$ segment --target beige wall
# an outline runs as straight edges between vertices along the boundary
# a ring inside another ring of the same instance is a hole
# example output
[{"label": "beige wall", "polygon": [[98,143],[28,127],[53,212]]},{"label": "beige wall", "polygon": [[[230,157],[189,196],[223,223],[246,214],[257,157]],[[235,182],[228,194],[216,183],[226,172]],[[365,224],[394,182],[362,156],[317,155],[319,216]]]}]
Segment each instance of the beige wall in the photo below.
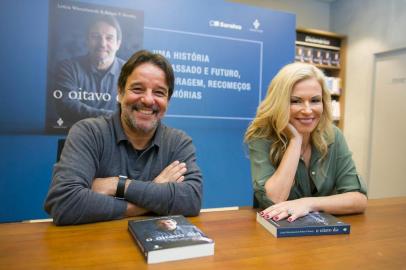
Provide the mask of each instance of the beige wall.
[{"label": "beige wall", "polygon": [[316,0],[229,0],[229,2],[233,2],[268,8],[275,10],[284,11],[296,14],[296,23],[297,27],[304,28],[312,28],[329,31],[330,25],[330,4],[324,1]]},{"label": "beige wall", "polygon": [[[346,76],[345,119],[344,133],[353,152],[355,162],[359,171],[362,176],[367,176],[368,170],[368,161],[370,138],[371,108],[371,104],[373,81],[373,70],[374,54],[394,49],[406,47],[406,36],[405,32],[406,22],[406,0],[339,0],[331,4],[331,30],[348,36]],[[398,120],[405,121],[402,115]],[[398,181],[404,181],[404,179],[398,179]]]}]

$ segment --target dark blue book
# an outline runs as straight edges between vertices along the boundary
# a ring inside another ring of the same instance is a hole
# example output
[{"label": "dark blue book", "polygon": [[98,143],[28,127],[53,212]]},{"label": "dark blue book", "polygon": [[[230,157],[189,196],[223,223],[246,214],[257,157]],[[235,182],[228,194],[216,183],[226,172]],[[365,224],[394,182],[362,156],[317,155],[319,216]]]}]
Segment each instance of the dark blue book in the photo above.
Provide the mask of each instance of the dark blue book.
[{"label": "dark blue book", "polygon": [[327,213],[321,212],[313,212],[303,217],[299,218],[292,222],[287,221],[287,219],[276,221],[272,219],[266,219],[262,217],[258,212],[257,214],[257,222],[259,223],[276,237],[283,237],[306,236],[324,235],[343,234],[350,234],[350,225]]},{"label": "dark blue book", "polygon": [[182,216],[178,215],[176,216],[168,216],[151,218],[140,220],[130,220],[128,223],[128,228],[143,254],[146,259],[147,263],[155,263],[185,259],[206,256],[214,255],[214,241],[206,236],[202,231]]}]

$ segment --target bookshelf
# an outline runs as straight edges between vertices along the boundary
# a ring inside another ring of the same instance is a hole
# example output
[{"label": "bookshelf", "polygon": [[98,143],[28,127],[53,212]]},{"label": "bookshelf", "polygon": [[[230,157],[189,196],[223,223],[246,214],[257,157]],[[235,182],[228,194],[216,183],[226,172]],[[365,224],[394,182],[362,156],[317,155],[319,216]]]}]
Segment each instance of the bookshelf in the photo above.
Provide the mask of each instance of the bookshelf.
[{"label": "bookshelf", "polygon": [[296,46],[295,61],[309,63],[314,65],[321,69],[327,77],[327,83],[331,92],[334,122],[339,128],[343,129],[344,125],[345,91],[345,66],[346,44],[346,36],[340,35],[332,32],[310,29],[298,28],[296,31]]}]

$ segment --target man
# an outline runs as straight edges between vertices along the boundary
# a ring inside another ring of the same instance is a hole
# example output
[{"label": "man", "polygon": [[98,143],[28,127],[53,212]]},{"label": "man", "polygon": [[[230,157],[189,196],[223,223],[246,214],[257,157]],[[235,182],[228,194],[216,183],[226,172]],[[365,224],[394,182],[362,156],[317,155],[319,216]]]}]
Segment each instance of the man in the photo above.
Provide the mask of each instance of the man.
[{"label": "man", "polygon": [[195,226],[188,224],[178,224],[176,220],[172,218],[162,218],[155,221],[156,229],[154,230],[149,229],[145,232],[146,236],[146,242],[154,246],[155,249],[160,248],[165,248],[176,247],[187,244],[208,243],[213,241],[208,238]]},{"label": "man", "polygon": [[120,25],[114,17],[110,16],[100,16],[90,23],[87,35],[87,41],[88,53],[85,55],[62,61],[59,66],[55,78],[55,85],[53,91],[53,97],[55,101],[56,109],[64,125],[68,127],[79,120],[89,117],[93,117],[112,114],[116,107],[117,88],[116,84],[122,66],[124,61],[115,56],[121,45],[122,35]]},{"label": "man", "polygon": [[166,126],[160,122],[165,113],[174,88],[174,75],[171,65],[163,56],[145,51],[139,51],[132,56],[123,67],[118,81],[119,97],[119,110],[111,116],[104,116],[82,120],[73,126],[68,135],[60,160],[54,167],[52,183],[45,204],[45,209],[53,218],[55,224],[60,225],[86,223],[140,215],[150,211],[159,215],[179,214],[189,216],[198,215],[201,206],[202,192],[202,175],[196,163],[195,149],[190,138],[183,132]]},{"label": "man", "polygon": [[176,229],[177,228],[177,224],[176,220],[175,220],[171,218],[166,218],[168,219],[161,219],[157,220],[156,224],[159,229],[166,231],[172,231]]}]

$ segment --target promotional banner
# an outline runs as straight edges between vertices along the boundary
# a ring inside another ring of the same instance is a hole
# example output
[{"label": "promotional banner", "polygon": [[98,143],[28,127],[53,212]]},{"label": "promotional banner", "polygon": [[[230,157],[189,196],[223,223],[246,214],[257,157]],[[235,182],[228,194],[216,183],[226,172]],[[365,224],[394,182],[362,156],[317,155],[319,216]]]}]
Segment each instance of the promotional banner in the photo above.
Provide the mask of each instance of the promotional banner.
[{"label": "promotional banner", "polygon": [[[295,51],[295,15],[251,6],[216,0],[199,1],[195,0],[76,0],[25,1],[23,5],[11,0],[6,0],[0,13],[2,31],[7,38],[1,44],[0,55],[7,65],[3,65],[1,75],[4,89],[0,92],[0,144],[3,151],[0,168],[4,172],[1,184],[7,179],[7,193],[0,193],[1,218],[5,221],[28,217],[35,218],[46,217],[42,204],[51,180],[52,167],[55,160],[58,139],[64,138],[73,124],[83,118],[110,114],[117,109],[117,79],[122,65],[132,54],[141,49],[146,49],[164,55],[170,62],[175,72],[175,87],[164,121],[169,126],[181,129],[191,136],[197,151],[197,161],[202,170],[204,181],[203,208],[252,205],[252,189],[249,158],[243,139],[246,128],[255,115],[257,107],[265,95],[271,79],[282,66],[294,61]],[[28,187],[34,191],[27,196],[22,190]]]},{"label": "promotional banner", "polygon": [[117,8],[100,5],[68,1],[50,1],[48,56],[46,130],[47,133],[67,133],[72,124],[85,118],[111,114],[117,107],[117,81],[123,64],[134,52],[143,48],[143,12],[131,9]]}]

